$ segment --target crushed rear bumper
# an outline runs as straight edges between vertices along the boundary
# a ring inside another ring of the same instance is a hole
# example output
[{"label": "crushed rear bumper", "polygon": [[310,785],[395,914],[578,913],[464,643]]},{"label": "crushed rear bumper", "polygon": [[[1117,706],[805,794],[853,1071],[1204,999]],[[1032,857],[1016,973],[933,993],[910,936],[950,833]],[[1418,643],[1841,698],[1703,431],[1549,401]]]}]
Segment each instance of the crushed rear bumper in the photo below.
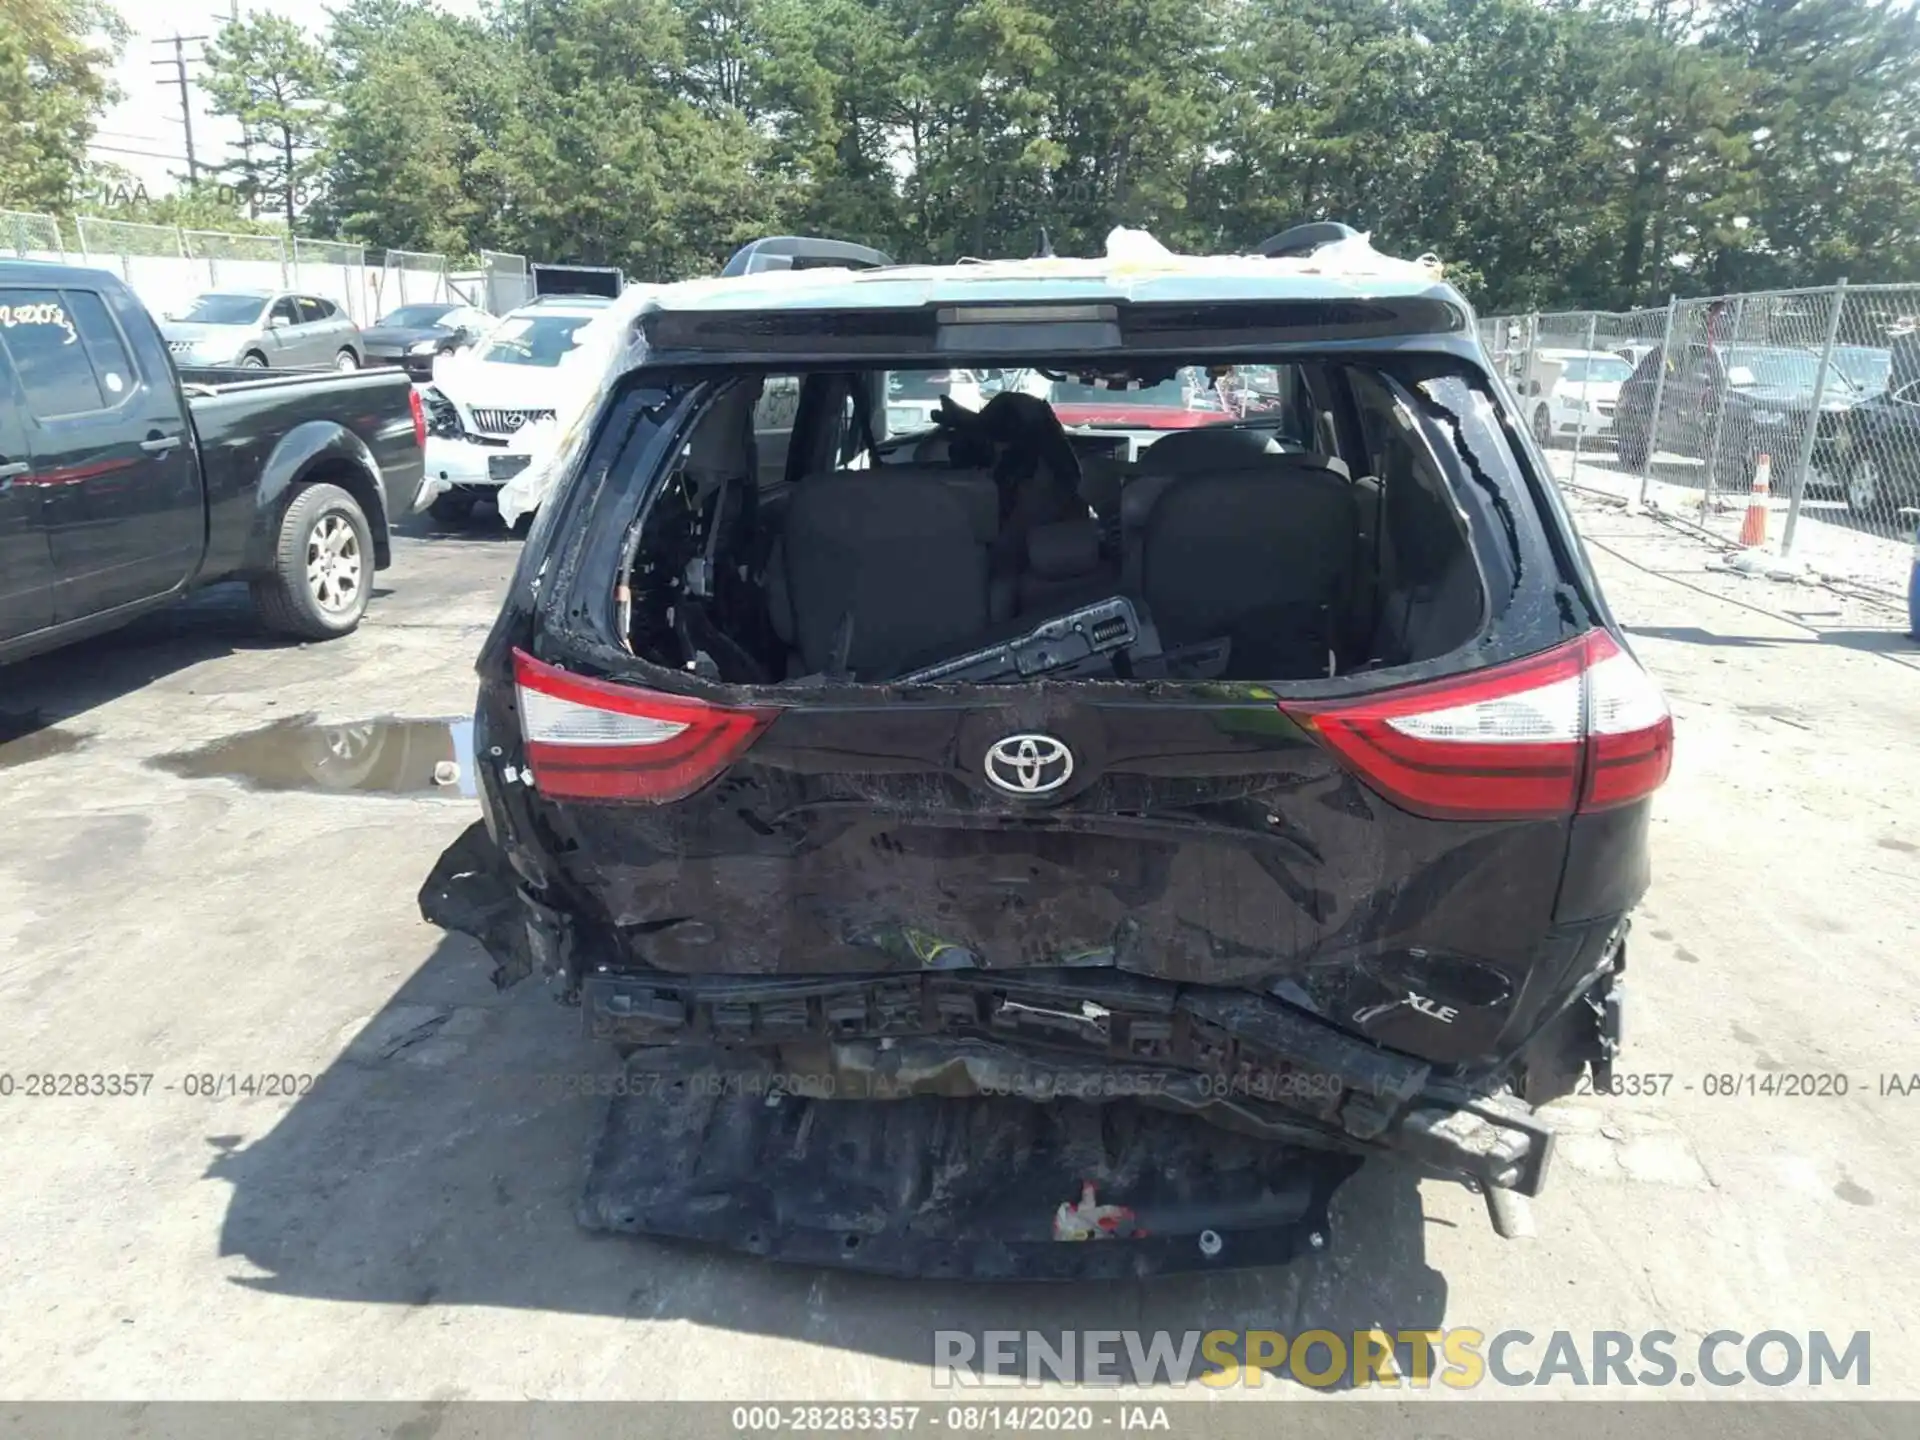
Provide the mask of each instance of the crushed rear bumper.
[{"label": "crushed rear bumper", "polygon": [[1135,1102],[1034,1104],[1012,1098],[914,1096],[890,1104],[849,1104],[803,1097],[784,1087],[775,1069],[743,1067],[737,1057],[676,1048],[633,1056],[626,1094],[613,1099],[592,1155],[578,1214],[586,1228],[713,1244],[774,1260],[919,1278],[997,1280],[1119,1279],[1174,1272],[1283,1264],[1328,1244],[1331,1196],[1360,1165],[1358,1158],[1277,1145],[1223,1132]]},{"label": "crushed rear bumper", "polygon": [[894,1104],[923,1097],[1012,1101],[1031,1105],[1128,1103],[1276,1145],[1405,1161],[1480,1189],[1535,1195],[1543,1188],[1552,1153],[1552,1132],[1515,1096],[1478,1094],[1438,1076],[1426,1063],[1373,1046],[1277,1000],[1249,992],[1186,986],[1102,970],[961,971],[805,978],[595,974],[583,979],[581,997],[588,1035],[651,1056],[694,1055],[691,1082],[738,1092],[781,1093],[846,1108],[849,1101]]}]

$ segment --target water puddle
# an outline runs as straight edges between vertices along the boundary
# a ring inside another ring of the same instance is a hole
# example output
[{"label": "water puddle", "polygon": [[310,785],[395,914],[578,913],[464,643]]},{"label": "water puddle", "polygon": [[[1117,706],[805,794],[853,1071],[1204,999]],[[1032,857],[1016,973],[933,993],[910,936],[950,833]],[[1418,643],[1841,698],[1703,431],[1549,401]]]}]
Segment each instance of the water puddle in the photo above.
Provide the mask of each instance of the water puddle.
[{"label": "water puddle", "polygon": [[0,712],[0,771],[76,750],[87,743],[87,737],[72,731],[41,723],[40,712]]},{"label": "water puddle", "polygon": [[471,720],[402,720],[389,718],[347,723],[319,723],[308,717],[293,717],[201,747],[155,758],[149,763],[178,776],[194,779],[225,778],[258,790],[387,795],[437,794],[475,796]]}]

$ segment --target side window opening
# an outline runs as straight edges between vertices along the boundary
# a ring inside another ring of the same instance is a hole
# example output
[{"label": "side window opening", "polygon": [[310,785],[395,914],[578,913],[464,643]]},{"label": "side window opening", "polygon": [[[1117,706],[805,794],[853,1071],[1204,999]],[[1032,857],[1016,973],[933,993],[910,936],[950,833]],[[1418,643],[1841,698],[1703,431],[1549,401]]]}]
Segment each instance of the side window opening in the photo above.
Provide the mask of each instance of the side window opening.
[{"label": "side window opening", "polygon": [[[1431,657],[1465,642],[1481,621],[1480,588],[1464,520],[1407,400],[1365,364],[1208,365],[1203,358],[1185,366],[1143,361],[1134,370],[1051,364],[986,371],[738,374],[717,387],[633,536],[619,623],[633,653],[674,669],[738,684],[1019,683],[1030,680],[1304,680]],[[895,407],[928,405],[908,431]]]},{"label": "side window opening", "polygon": [[64,291],[61,295],[68,306],[87,351],[108,408],[116,406],[129,398],[139,384],[139,375],[124,338],[104,303],[96,293],[85,291]]},{"label": "side window opening", "polygon": [[[36,419],[47,420],[102,410],[114,403],[97,374],[73,300],[85,293],[21,289],[0,289],[0,339],[12,359],[29,407]],[[122,393],[130,391],[131,366],[123,364],[115,374],[122,382]],[[85,296],[98,307],[98,297]],[[95,319],[106,321],[103,310]]]}]

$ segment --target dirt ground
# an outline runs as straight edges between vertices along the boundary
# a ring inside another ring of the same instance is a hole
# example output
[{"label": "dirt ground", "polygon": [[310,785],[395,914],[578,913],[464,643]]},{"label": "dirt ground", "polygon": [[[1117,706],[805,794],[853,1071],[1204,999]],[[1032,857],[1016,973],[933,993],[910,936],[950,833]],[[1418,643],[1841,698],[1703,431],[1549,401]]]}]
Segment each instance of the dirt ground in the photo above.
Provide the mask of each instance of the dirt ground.
[{"label": "dirt ground", "polygon": [[[406,540],[361,633],[338,644],[286,648],[258,637],[237,598],[219,592],[110,638],[0,673],[0,1038],[0,1215],[0,1389],[10,1398],[913,1397],[928,1393],[932,1328],[1414,1328],[1872,1331],[1871,1396],[1918,1398],[1919,1096],[1882,1095],[1881,1075],[1920,1072],[1920,651],[1892,611],[1709,570],[1707,550],[1649,519],[1583,500],[1576,509],[1613,604],[1678,714],[1678,767],[1657,805],[1655,883],[1632,937],[1626,1071],[1672,1074],[1664,1097],[1574,1100],[1534,1241],[1497,1239],[1475,1195],[1375,1166],[1342,1191],[1327,1253],[1292,1268],[1116,1286],[1031,1289],[893,1283],[582,1233],[571,1214],[598,1102],[525,1083],[527,1073],[604,1068],[569,1014],[532,986],[496,995],[477,945],[424,924],[414,896],[439,852],[476,814],[451,775],[461,741],[438,723],[470,709],[471,663],[514,559],[514,542],[486,530]],[[1711,1095],[1705,1076],[1846,1075],[1846,1096]],[[24,1093],[29,1074],[151,1073],[142,1095],[48,1098]],[[354,723],[394,716],[435,723],[385,728]]]}]

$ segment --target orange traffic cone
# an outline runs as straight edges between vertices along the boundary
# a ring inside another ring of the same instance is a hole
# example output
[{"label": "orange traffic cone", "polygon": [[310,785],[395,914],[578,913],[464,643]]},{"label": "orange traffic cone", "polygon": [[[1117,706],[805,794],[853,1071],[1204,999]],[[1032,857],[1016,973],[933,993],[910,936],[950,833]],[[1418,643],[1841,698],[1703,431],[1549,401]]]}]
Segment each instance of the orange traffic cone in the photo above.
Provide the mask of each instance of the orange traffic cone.
[{"label": "orange traffic cone", "polygon": [[1762,454],[1756,457],[1749,503],[1740,534],[1740,544],[1744,547],[1763,547],[1767,542],[1767,521],[1770,498],[1770,455]]}]

